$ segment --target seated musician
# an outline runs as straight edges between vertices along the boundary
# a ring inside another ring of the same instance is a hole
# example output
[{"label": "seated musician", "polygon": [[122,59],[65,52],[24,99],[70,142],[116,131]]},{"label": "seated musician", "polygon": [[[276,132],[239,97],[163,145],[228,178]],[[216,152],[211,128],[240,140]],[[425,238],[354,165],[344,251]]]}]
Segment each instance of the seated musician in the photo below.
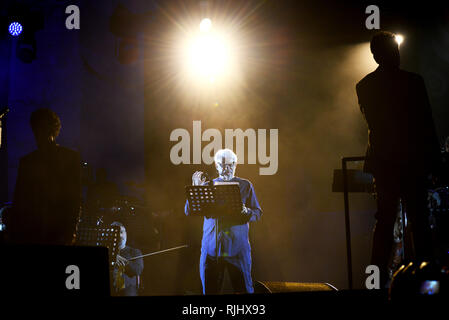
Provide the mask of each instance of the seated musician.
[{"label": "seated musician", "polygon": [[143,271],[144,265],[142,258],[130,261],[128,259],[142,255],[141,251],[130,247],[126,245],[127,239],[127,233],[123,224],[119,222],[114,222],[110,225],[120,227],[120,234],[119,253],[117,254],[113,273],[113,282],[114,294],[120,296],[138,296],[138,281]]}]

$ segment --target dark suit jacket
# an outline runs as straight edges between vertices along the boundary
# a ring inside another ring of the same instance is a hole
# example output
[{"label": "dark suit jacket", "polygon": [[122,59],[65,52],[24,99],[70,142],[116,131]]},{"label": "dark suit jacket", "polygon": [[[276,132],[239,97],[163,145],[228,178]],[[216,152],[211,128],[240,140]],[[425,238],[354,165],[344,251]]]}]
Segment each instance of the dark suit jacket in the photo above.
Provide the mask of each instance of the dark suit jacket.
[{"label": "dark suit jacket", "polygon": [[13,202],[13,210],[7,226],[9,237],[12,242],[21,243],[54,244],[70,244],[74,232],[81,204],[80,167],[80,158],[77,152],[54,144],[49,150],[37,150],[25,156],[20,160]]},{"label": "dark suit jacket", "polygon": [[[137,276],[140,276],[142,274],[144,266],[143,259],[141,258],[129,262],[125,269],[123,276],[125,284],[125,288],[119,292],[119,295],[126,296],[138,296],[137,280]],[[128,259],[142,255],[141,250],[133,248],[126,246],[118,253],[124,258]],[[118,269],[114,269],[114,280],[116,276],[117,270]]]},{"label": "dark suit jacket", "polygon": [[356,90],[360,107],[368,125],[369,137],[365,166],[365,170],[374,173],[386,167],[400,167],[405,169],[426,172],[430,170],[432,166],[438,162],[439,152],[439,143],[436,134],[430,105],[423,79],[417,74],[398,69],[388,70],[379,67],[374,71],[363,78],[356,86]]}]

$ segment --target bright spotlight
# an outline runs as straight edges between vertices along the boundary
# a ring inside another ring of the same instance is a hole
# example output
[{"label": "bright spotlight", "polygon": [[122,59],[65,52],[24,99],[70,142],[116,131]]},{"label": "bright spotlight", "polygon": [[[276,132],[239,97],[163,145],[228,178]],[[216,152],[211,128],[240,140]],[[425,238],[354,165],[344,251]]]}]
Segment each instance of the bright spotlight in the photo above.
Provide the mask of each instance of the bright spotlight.
[{"label": "bright spotlight", "polygon": [[223,37],[216,34],[211,34],[201,34],[190,42],[188,48],[188,59],[190,72],[194,75],[202,77],[212,83],[225,72],[229,62],[229,46]]},{"label": "bright spotlight", "polygon": [[[198,89],[201,95],[211,94],[224,89],[234,88],[238,82],[242,79],[242,75],[238,61],[241,53],[239,43],[234,37],[236,33],[227,27],[220,27],[216,24],[212,25],[211,19],[204,18],[199,25],[195,24],[191,26],[191,30],[184,39],[180,39],[178,60],[181,73],[181,81],[188,84],[189,87]],[[202,90],[207,88],[207,92]]]},{"label": "bright spotlight", "polygon": [[202,20],[200,24],[200,31],[202,32],[206,32],[210,31],[211,27],[212,27],[212,23],[210,19],[208,18],[206,18]]},{"label": "bright spotlight", "polygon": [[398,35],[395,36],[395,39],[399,46],[401,45],[404,39],[404,38],[403,36],[398,34]]},{"label": "bright spotlight", "polygon": [[18,22],[13,22],[9,25],[8,29],[9,33],[13,36],[19,36],[22,32],[23,28],[21,24]]}]

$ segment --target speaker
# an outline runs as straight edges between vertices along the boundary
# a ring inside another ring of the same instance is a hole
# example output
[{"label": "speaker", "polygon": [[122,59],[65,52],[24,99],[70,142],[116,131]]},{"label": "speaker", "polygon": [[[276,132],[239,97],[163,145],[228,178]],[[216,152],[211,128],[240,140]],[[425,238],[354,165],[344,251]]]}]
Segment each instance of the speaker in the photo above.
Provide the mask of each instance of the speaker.
[{"label": "speaker", "polygon": [[110,282],[108,249],[104,247],[70,246],[24,245],[1,245],[0,250],[0,295],[9,295],[34,296],[38,297],[45,296],[88,296],[105,297],[110,295]]},{"label": "speaker", "polygon": [[309,283],[287,282],[263,281],[256,281],[254,285],[254,289],[255,293],[275,293],[296,292],[331,291],[338,291],[338,289],[330,284],[326,283]]}]

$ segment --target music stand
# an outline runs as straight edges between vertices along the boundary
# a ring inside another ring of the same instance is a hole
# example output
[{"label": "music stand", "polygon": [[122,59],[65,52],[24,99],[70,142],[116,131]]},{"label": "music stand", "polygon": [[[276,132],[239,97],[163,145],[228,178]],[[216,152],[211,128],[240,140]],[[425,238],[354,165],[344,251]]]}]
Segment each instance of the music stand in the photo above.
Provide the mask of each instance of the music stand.
[{"label": "music stand", "polygon": [[108,248],[109,256],[109,263],[111,267],[112,267],[118,253],[118,245],[120,237],[120,227],[116,226],[98,226],[84,225],[84,226],[80,224],[77,229],[76,236],[75,245],[84,246],[100,246]]},{"label": "music stand", "polygon": [[212,186],[186,186],[185,189],[187,199],[188,199],[192,214],[195,215],[217,217],[225,217],[240,214],[242,209],[242,202],[240,193],[239,182],[217,182]]},{"label": "music stand", "polygon": [[345,219],[346,238],[347,260],[347,272],[349,289],[353,289],[352,268],[352,260],[351,237],[350,227],[349,204],[349,192],[361,192],[370,193],[374,192],[373,177],[372,175],[359,170],[355,170],[347,169],[347,162],[361,161],[365,161],[365,156],[357,156],[353,157],[342,157],[342,170],[334,170],[334,177],[332,189],[332,192],[343,192],[344,199]]},{"label": "music stand", "polygon": [[213,217],[215,220],[216,259],[218,264],[218,218],[236,216],[241,214],[243,204],[241,198],[239,184],[238,182],[216,182],[211,186],[186,186],[185,189],[186,194],[190,208],[192,215]]}]

